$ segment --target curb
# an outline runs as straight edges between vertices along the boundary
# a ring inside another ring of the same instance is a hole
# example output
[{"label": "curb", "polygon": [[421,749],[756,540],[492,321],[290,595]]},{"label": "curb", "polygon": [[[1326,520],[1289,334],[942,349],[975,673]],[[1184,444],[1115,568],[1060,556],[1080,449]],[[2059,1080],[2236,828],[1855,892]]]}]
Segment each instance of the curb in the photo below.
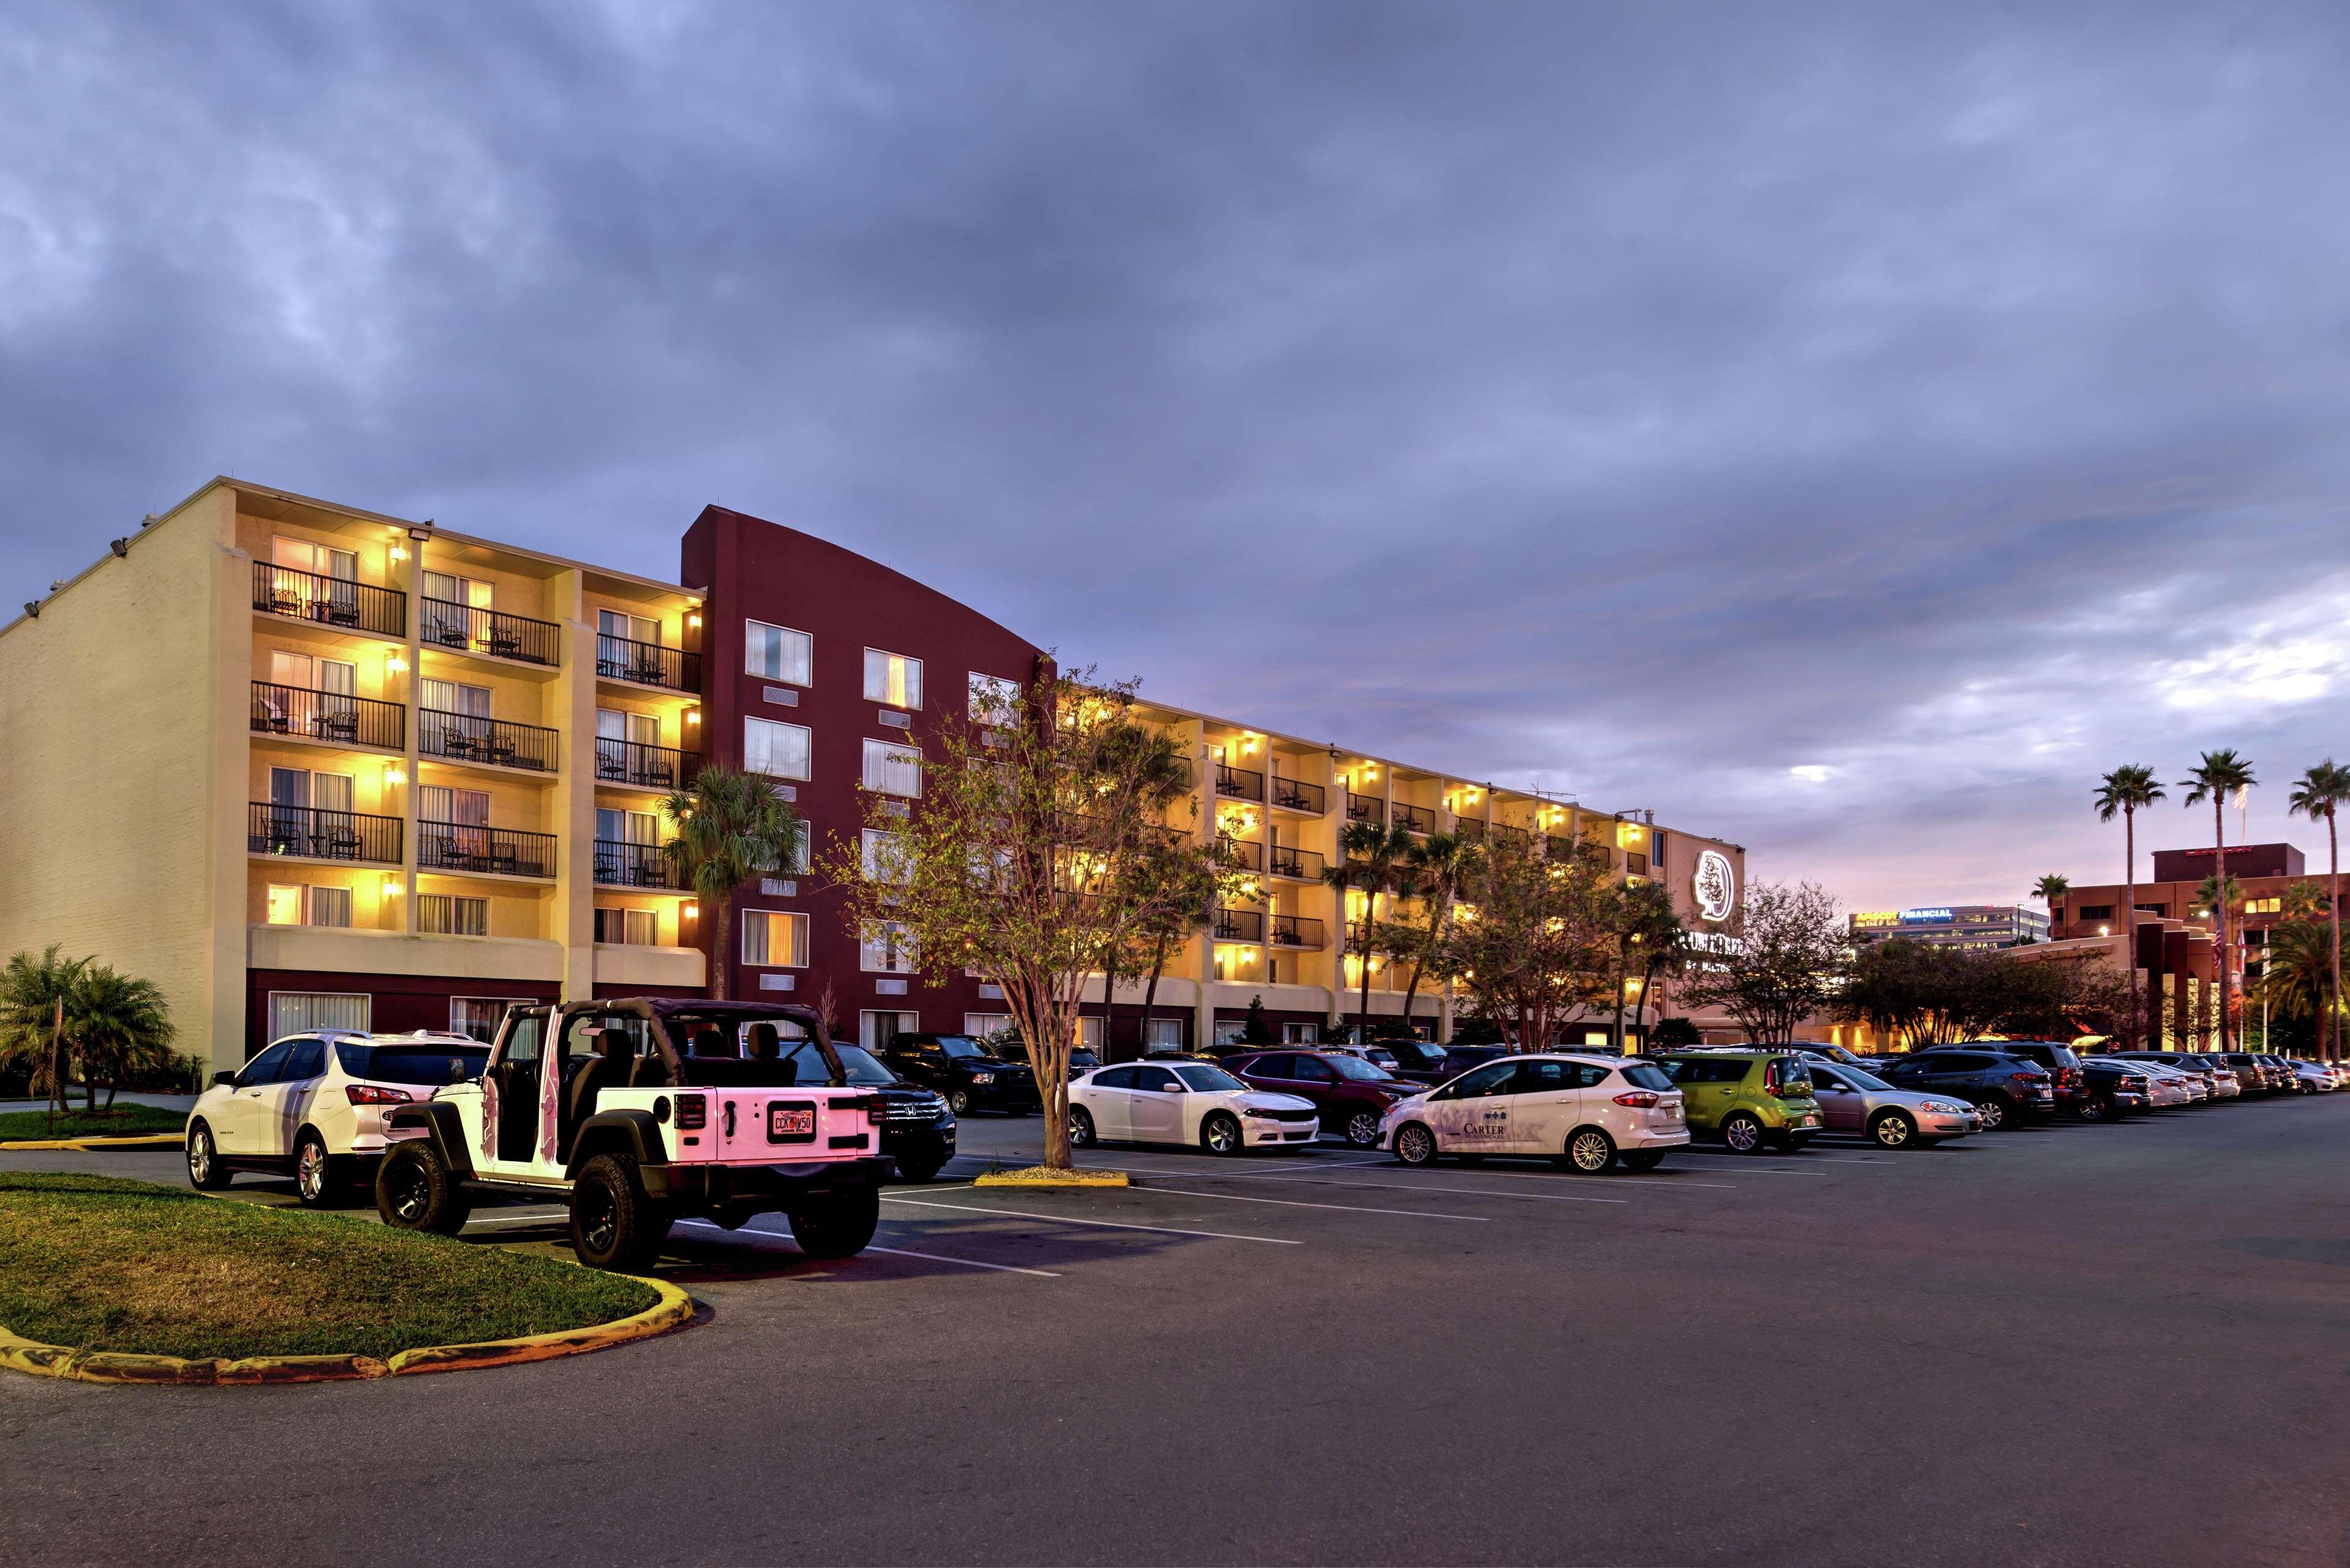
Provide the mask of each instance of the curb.
[{"label": "curb", "polygon": [[1128,1176],[1124,1172],[1089,1171],[1059,1176],[1036,1178],[991,1173],[979,1175],[972,1181],[974,1187],[1030,1189],[1120,1189],[1131,1186]]},{"label": "curb", "polygon": [[184,1141],[184,1134],[152,1134],[119,1137],[94,1137],[65,1139],[0,1141],[0,1152],[28,1150],[99,1151],[106,1149],[181,1147]]},{"label": "curb", "polygon": [[688,1293],[664,1281],[629,1275],[657,1290],[660,1298],[652,1307],[626,1318],[572,1330],[485,1342],[419,1347],[400,1351],[385,1361],[363,1355],[298,1355],[202,1359],[115,1352],[92,1352],[26,1340],[0,1326],[0,1367],[55,1378],[123,1385],[235,1386],[354,1380],[522,1364],[598,1350],[673,1331],[690,1322],[695,1310]]}]

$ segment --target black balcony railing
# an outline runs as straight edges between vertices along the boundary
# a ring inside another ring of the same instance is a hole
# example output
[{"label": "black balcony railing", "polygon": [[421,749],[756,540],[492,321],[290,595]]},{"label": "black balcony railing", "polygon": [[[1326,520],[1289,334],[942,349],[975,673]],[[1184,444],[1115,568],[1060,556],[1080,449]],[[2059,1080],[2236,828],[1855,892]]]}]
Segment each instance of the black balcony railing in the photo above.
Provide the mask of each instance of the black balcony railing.
[{"label": "black balcony railing", "polygon": [[290,735],[397,751],[405,748],[405,710],[402,705],[338,693],[259,681],[251,682],[250,729],[256,733]]},{"label": "black balcony railing", "polygon": [[679,691],[698,691],[700,683],[700,656],[663,645],[640,642],[611,635],[599,635],[597,639],[598,675],[604,678]]},{"label": "black balcony railing", "polygon": [[1454,835],[1468,842],[1482,842],[1486,836],[1488,825],[1482,819],[1458,816],[1455,823]]},{"label": "black balcony railing", "polygon": [[559,628],[554,624],[516,615],[426,597],[420,601],[420,636],[426,647],[488,654],[552,668],[559,663]]},{"label": "black balcony railing", "polygon": [[1273,805],[1297,812],[1322,815],[1326,811],[1326,793],[1322,785],[1284,778],[1275,773],[1271,779]]},{"label": "black balcony railing", "polygon": [[248,848],[251,853],[398,866],[401,861],[402,823],[401,819],[344,811],[251,802],[248,821]]},{"label": "black balcony railing", "polygon": [[1352,823],[1381,821],[1383,816],[1383,803],[1380,798],[1356,794],[1349,791],[1347,796],[1347,810],[1348,821]]},{"label": "black balcony railing", "polygon": [[405,593],[255,561],[254,565],[254,608],[266,613],[341,628],[404,638],[408,629]]},{"label": "black balcony railing", "polygon": [[1527,829],[1497,823],[1492,826],[1492,831],[1496,840],[1521,849],[1531,848],[1533,836]]},{"label": "black balcony railing", "polygon": [[419,823],[419,866],[421,869],[503,874],[536,877],[552,877],[555,873],[556,841],[553,835],[491,828],[484,826],[427,821]]},{"label": "black balcony railing", "polygon": [[669,888],[678,886],[671,863],[658,845],[599,839],[595,842],[594,881],[599,885],[639,888]]},{"label": "black balcony railing", "polygon": [[656,789],[682,788],[699,770],[700,753],[608,737],[597,738],[597,774],[598,781]]},{"label": "black balcony railing", "polygon": [[1219,795],[1258,802],[1264,800],[1264,775],[1259,773],[1219,763],[1216,768],[1216,791]]},{"label": "black balcony railing", "polygon": [[1399,802],[1393,804],[1394,825],[1413,833],[1426,835],[1433,833],[1436,827],[1436,813],[1430,808],[1410,805]]},{"label": "black balcony railing", "polygon": [[1227,868],[1258,871],[1263,870],[1263,846],[1257,842],[1224,836],[1218,841]]},{"label": "black balcony railing", "polygon": [[551,729],[429,709],[419,710],[419,743],[420,754],[547,773],[556,772],[561,748],[560,732]]},{"label": "black balcony railing", "polygon": [[1275,846],[1271,850],[1269,869],[1273,875],[1301,879],[1318,881],[1322,879],[1326,863],[1325,857],[1320,853],[1288,846]]},{"label": "black balcony railing", "polygon": [[1213,936],[1218,941],[1258,942],[1263,940],[1264,919],[1263,912],[1220,908],[1214,911]]},{"label": "black balcony railing", "polygon": [[1544,852],[1547,858],[1563,858],[1572,856],[1575,849],[1575,842],[1570,836],[1544,835]]},{"label": "black balcony railing", "polygon": [[1326,944],[1323,922],[1317,919],[1295,915],[1275,914],[1273,918],[1273,945],[1320,950]]}]

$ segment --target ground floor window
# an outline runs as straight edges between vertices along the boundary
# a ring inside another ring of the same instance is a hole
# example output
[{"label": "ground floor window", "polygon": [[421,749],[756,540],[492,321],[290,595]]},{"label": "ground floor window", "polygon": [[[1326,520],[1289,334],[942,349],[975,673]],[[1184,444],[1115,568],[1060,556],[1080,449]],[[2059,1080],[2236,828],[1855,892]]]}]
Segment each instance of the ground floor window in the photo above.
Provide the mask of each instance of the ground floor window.
[{"label": "ground floor window", "polygon": [[964,1032],[972,1038],[983,1039],[1007,1033],[1012,1030],[1014,1023],[1012,1014],[997,1012],[969,1012],[964,1017]]},{"label": "ground floor window", "polygon": [[1147,1021],[1144,1032],[1145,1049],[1182,1049],[1185,1042],[1185,1021],[1180,1016],[1164,1018],[1153,1017]]},{"label": "ground floor window", "polygon": [[1075,1048],[1088,1050],[1098,1054],[1102,1047],[1104,1019],[1098,1016],[1082,1015],[1076,1021],[1076,1031],[1074,1042]]},{"label": "ground floor window", "polygon": [[1309,1044],[1318,1043],[1319,1025],[1312,1023],[1292,1023],[1283,1024],[1283,1043],[1290,1044]]},{"label": "ground floor window", "polygon": [[920,1027],[918,1014],[910,1012],[881,1012],[867,1011],[860,1013],[860,1043],[868,1051],[883,1052],[899,1034],[917,1033]]},{"label": "ground floor window", "polygon": [[598,907],[594,911],[595,928],[594,939],[598,943],[648,946],[658,945],[658,915],[654,910]]},{"label": "ground floor window", "polygon": [[484,936],[488,934],[489,899],[483,898],[428,894],[420,896],[417,901],[418,927],[421,933]]},{"label": "ground floor window", "polygon": [[292,1034],[334,1030],[366,1032],[370,1028],[371,999],[368,994],[272,992],[268,995],[268,1038],[275,1040]]},{"label": "ground floor window", "polygon": [[1246,1027],[1245,1019],[1219,1019],[1214,1022],[1214,1043],[1221,1045],[1240,1044]]},{"label": "ground floor window", "polygon": [[451,999],[451,1031],[486,1043],[492,1043],[509,1006],[528,1005],[530,998],[494,998],[455,997]]}]

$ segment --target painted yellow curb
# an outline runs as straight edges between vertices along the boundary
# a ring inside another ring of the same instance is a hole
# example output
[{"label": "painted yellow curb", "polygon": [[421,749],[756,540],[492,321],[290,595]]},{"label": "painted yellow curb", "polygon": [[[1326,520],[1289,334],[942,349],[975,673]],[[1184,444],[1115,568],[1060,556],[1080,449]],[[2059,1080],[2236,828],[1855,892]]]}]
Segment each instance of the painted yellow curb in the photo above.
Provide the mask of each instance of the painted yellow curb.
[{"label": "painted yellow curb", "polygon": [[0,1367],[35,1375],[109,1384],[235,1386],[363,1379],[519,1364],[589,1352],[669,1332],[688,1324],[695,1308],[686,1292],[661,1280],[628,1276],[651,1287],[660,1295],[655,1305],[624,1319],[578,1329],[487,1342],[420,1347],[400,1351],[386,1361],[361,1355],[296,1355],[200,1359],[114,1352],[92,1352],[26,1340],[0,1326]]},{"label": "painted yellow curb", "polygon": [[113,1148],[143,1148],[181,1147],[184,1140],[183,1134],[152,1134],[118,1137],[92,1137],[70,1139],[0,1141],[0,1151],[45,1150],[97,1151]]},{"label": "painted yellow curb", "polygon": [[1108,1171],[1080,1171],[1047,1176],[1029,1176],[1017,1173],[988,1173],[974,1177],[972,1186],[1033,1189],[1046,1189],[1127,1188],[1131,1184],[1127,1173]]}]

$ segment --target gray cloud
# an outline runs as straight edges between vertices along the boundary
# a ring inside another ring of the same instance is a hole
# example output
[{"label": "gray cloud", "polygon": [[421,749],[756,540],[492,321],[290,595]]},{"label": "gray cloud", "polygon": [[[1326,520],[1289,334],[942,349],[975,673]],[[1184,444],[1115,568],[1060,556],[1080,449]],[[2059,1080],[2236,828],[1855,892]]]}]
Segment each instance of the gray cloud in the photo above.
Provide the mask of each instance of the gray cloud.
[{"label": "gray cloud", "polygon": [[[662,574],[681,527],[709,499],[821,532],[940,585],[1066,653],[1146,676],[1152,694],[1512,783],[1538,782],[1748,842],[1763,874],[1817,876],[1857,903],[2015,895],[2042,869],[2096,875],[2119,857],[2083,806],[2094,774],[2126,759],[2177,773],[2202,745],[2243,746],[2275,783],[2329,751],[2348,756],[2350,566],[2342,541],[2350,269],[2343,15],[2337,6],[1078,5],[723,7],[603,6],[215,5],[22,5],[0,51],[0,566],[24,594],[87,563],[112,535],[219,470]],[[2273,789],[2256,803],[2255,836],[2287,831]]]}]

